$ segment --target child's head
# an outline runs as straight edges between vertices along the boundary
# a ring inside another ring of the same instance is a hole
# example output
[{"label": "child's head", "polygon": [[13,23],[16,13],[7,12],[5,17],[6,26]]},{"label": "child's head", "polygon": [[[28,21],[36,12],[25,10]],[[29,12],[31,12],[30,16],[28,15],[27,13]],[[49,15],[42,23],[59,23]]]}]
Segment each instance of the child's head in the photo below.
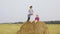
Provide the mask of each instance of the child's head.
[{"label": "child's head", "polygon": [[36,15],[37,18],[39,15]]},{"label": "child's head", "polygon": [[33,6],[28,7],[31,9],[32,7]]}]

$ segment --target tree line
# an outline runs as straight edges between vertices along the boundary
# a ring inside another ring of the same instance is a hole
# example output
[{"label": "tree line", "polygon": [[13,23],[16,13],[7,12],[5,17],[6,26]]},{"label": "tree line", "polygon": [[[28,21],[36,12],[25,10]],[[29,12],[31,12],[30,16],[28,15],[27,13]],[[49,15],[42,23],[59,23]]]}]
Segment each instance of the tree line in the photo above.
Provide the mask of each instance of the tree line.
[{"label": "tree line", "polygon": [[47,24],[60,24],[60,21],[43,21]]}]

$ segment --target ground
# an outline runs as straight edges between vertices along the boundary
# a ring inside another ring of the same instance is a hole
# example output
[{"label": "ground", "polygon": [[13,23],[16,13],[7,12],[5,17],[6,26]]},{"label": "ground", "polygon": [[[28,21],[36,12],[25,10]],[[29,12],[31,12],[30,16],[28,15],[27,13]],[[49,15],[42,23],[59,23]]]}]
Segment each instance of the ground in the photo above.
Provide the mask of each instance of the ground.
[{"label": "ground", "polygon": [[[18,29],[19,30],[22,25],[23,24],[0,24],[0,34],[17,34]],[[60,24],[46,24],[48,27],[49,33],[52,34],[60,34]]]}]

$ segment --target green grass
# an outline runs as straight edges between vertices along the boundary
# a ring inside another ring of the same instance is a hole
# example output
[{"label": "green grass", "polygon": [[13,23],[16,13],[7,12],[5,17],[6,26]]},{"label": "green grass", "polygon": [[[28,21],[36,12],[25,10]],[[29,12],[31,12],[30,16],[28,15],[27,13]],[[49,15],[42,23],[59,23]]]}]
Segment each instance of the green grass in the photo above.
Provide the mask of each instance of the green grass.
[{"label": "green grass", "polygon": [[22,24],[0,24],[0,34],[16,34],[16,32],[20,29],[21,25]]},{"label": "green grass", "polygon": [[49,34],[60,34],[60,24],[47,24],[49,32],[51,33]]},{"label": "green grass", "polygon": [[[16,34],[18,30],[19,30],[22,25],[23,24],[0,24],[0,34]],[[48,28],[50,34],[60,34],[60,24],[47,24]]]}]

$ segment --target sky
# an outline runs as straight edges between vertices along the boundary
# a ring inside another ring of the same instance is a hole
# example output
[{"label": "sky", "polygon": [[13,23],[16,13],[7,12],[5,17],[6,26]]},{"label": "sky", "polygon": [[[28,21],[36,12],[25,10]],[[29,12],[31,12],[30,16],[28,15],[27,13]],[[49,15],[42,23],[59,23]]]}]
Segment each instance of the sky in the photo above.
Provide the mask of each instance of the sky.
[{"label": "sky", "polygon": [[[40,21],[51,21],[60,20],[60,0],[0,0],[0,23],[4,23],[8,22],[6,23],[11,22],[25,22],[27,20],[27,16],[30,4],[31,5],[33,6],[33,9],[34,13],[39,15],[40,19]],[[35,17],[35,15],[31,16],[31,21],[33,21]]]}]

